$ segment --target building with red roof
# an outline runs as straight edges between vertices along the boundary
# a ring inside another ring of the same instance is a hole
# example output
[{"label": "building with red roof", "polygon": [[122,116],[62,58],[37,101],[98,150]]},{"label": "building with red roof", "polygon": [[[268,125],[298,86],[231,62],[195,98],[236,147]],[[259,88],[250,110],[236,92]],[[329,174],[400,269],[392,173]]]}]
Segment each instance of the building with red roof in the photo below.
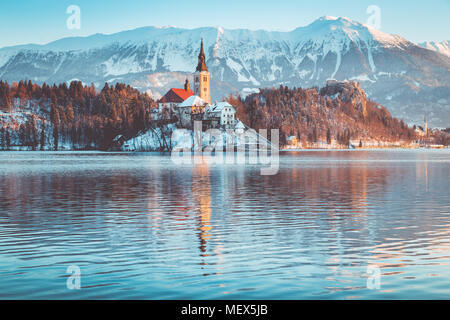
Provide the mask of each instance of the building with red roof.
[{"label": "building with red roof", "polygon": [[177,106],[184,101],[195,94],[194,93],[190,88],[190,85],[188,80],[186,78],[186,82],[184,86],[184,89],[176,88],[171,88],[158,102],[160,111],[161,113],[164,108],[168,108],[168,110],[174,110],[176,106]]},{"label": "building with red roof", "polygon": [[159,102],[164,103],[180,103],[184,101],[190,97],[194,94],[192,90],[186,91],[188,90],[176,88],[171,88],[159,101]]}]

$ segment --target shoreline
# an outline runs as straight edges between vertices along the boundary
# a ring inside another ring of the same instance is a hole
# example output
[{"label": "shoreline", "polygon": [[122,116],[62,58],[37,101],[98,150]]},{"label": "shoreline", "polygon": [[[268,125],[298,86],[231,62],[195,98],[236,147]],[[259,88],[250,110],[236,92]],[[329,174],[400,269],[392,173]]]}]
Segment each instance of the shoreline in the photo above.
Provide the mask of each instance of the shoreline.
[{"label": "shoreline", "polygon": [[[278,152],[286,153],[293,152],[307,152],[340,151],[350,151],[355,152],[362,151],[393,150],[391,151],[400,150],[404,151],[409,150],[446,150],[450,149],[450,146],[428,147],[406,147],[386,146],[384,147],[380,146],[381,147],[345,148],[280,148]],[[16,152],[51,153],[69,153],[73,152],[80,153],[161,153],[171,153],[171,151],[148,150],[148,151],[120,150],[111,150],[89,149],[77,149],[55,150],[35,150],[13,149],[8,150],[0,150],[0,152]],[[236,153],[238,151],[233,151]]]},{"label": "shoreline", "polygon": [[445,147],[446,146],[438,147],[401,147],[391,146],[387,146],[385,147],[374,147],[352,148],[284,148],[279,150],[282,152],[288,152],[311,151],[362,151],[383,150],[441,150],[450,149],[450,147],[449,146]]}]

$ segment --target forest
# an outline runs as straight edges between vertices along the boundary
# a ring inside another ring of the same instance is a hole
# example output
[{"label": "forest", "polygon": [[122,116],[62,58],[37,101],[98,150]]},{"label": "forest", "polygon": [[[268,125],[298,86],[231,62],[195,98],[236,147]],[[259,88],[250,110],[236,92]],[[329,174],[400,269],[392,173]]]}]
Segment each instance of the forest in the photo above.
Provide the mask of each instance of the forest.
[{"label": "forest", "polygon": [[65,83],[50,86],[45,83],[41,86],[30,81],[21,81],[11,85],[0,80],[0,143],[0,147],[5,150],[13,146],[27,146],[34,150],[61,149],[61,145],[65,145],[67,149],[107,149],[115,137],[120,134],[131,137],[140,132],[145,131],[154,124],[151,120],[151,109],[157,107],[157,103],[147,95],[125,84],[117,84],[111,87],[106,83],[101,91],[97,91],[94,86],[83,86],[81,82],[73,80],[68,87]]},{"label": "forest", "polygon": [[[11,84],[0,80],[0,150],[16,150],[17,148],[29,150],[110,150],[116,137],[121,136],[126,140],[156,128],[168,135],[167,124],[177,122],[169,113],[157,119],[151,117],[158,106],[156,101],[128,85],[118,83],[113,86],[106,83],[101,90],[97,90],[93,85],[87,86],[78,81],[56,85],[39,85],[26,80]],[[342,85],[308,89],[284,87],[261,89],[259,93],[243,98],[231,95],[226,99],[237,109],[236,118],[255,130],[264,129],[280,129],[280,146],[286,145],[288,137],[295,136],[305,146],[312,145],[318,141],[348,147],[351,141],[360,141],[361,146],[365,141],[403,142],[407,144],[417,139],[415,131],[401,120],[392,117],[386,108],[368,99],[358,83],[350,82]],[[448,144],[449,136],[444,130],[439,136],[439,143]]]},{"label": "forest", "polygon": [[414,128],[411,128],[401,120],[392,117],[386,108],[368,99],[358,83],[350,82],[341,86],[305,89],[280,86],[279,88],[261,89],[259,93],[253,94],[243,99],[231,96],[227,99],[237,110],[236,117],[251,127],[257,130],[261,128],[280,128],[280,144],[286,144],[287,137],[295,136],[300,141],[307,145],[320,141],[326,141],[329,145],[333,139],[339,144],[348,146],[350,140],[359,140],[363,141],[374,140],[390,142],[399,141],[411,142],[415,139]]}]

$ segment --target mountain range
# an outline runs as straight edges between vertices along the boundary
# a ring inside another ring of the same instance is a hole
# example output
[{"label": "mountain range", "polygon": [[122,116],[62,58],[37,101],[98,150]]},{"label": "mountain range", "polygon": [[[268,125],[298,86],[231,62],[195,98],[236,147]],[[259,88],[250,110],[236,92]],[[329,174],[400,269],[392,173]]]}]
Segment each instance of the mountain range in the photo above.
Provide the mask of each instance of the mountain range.
[{"label": "mountain range", "polygon": [[280,32],[260,30],[254,31],[242,29],[226,30],[220,27],[209,27],[193,29],[184,29],[173,27],[146,27],[109,35],[97,34],[91,36],[66,38],[43,45],[24,45],[0,49],[0,79],[8,81],[31,80],[38,83],[58,83],[79,80],[86,84],[94,83],[97,88],[102,88],[105,82],[112,84],[119,82],[126,83],[157,98],[164,94],[170,87],[182,87],[185,80],[195,70],[201,39],[204,38],[208,69],[212,75],[212,87],[213,99],[221,99],[231,93],[247,95],[265,87],[323,87],[328,79],[359,81],[370,99],[386,106],[393,115],[413,124],[422,124],[425,114],[431,126],[450,127],[450,59],[444,46],[428,43],[418,45],[399,36],[388,34],[347,18],[324,16],[305,27],[301,27],[289,32]]},{"label": "mountain range", "polygon": [[420,46],[430,50],[432,50],[445,55],[450,56],[450,41],[434,42],[436,41],[426,41],[428,42],[419,43]]}]

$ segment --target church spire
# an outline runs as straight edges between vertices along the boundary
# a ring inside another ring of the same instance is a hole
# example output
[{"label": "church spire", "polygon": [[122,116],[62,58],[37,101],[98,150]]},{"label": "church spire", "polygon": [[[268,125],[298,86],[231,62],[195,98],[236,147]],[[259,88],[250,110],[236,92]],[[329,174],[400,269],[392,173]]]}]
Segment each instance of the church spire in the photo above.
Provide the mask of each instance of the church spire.
[{"label": "church spire", "polygon": [[203,37],[202,39],[201,42],[201,47],[200,52],[198,58],[198,65],[196,70],[197,72],[208,71],[206,64],[206,59],[204,51],[203,41]]},{"label": "church spire", "polygon": [[203,40],[202,38],[200,52],[198,58],[198,65],[194,74],[194,94],[198,96],[210,104],[211,102],[211,91],[210,84],[211,78],[210,74],[206,65],[206,59],[204,49]]}]

